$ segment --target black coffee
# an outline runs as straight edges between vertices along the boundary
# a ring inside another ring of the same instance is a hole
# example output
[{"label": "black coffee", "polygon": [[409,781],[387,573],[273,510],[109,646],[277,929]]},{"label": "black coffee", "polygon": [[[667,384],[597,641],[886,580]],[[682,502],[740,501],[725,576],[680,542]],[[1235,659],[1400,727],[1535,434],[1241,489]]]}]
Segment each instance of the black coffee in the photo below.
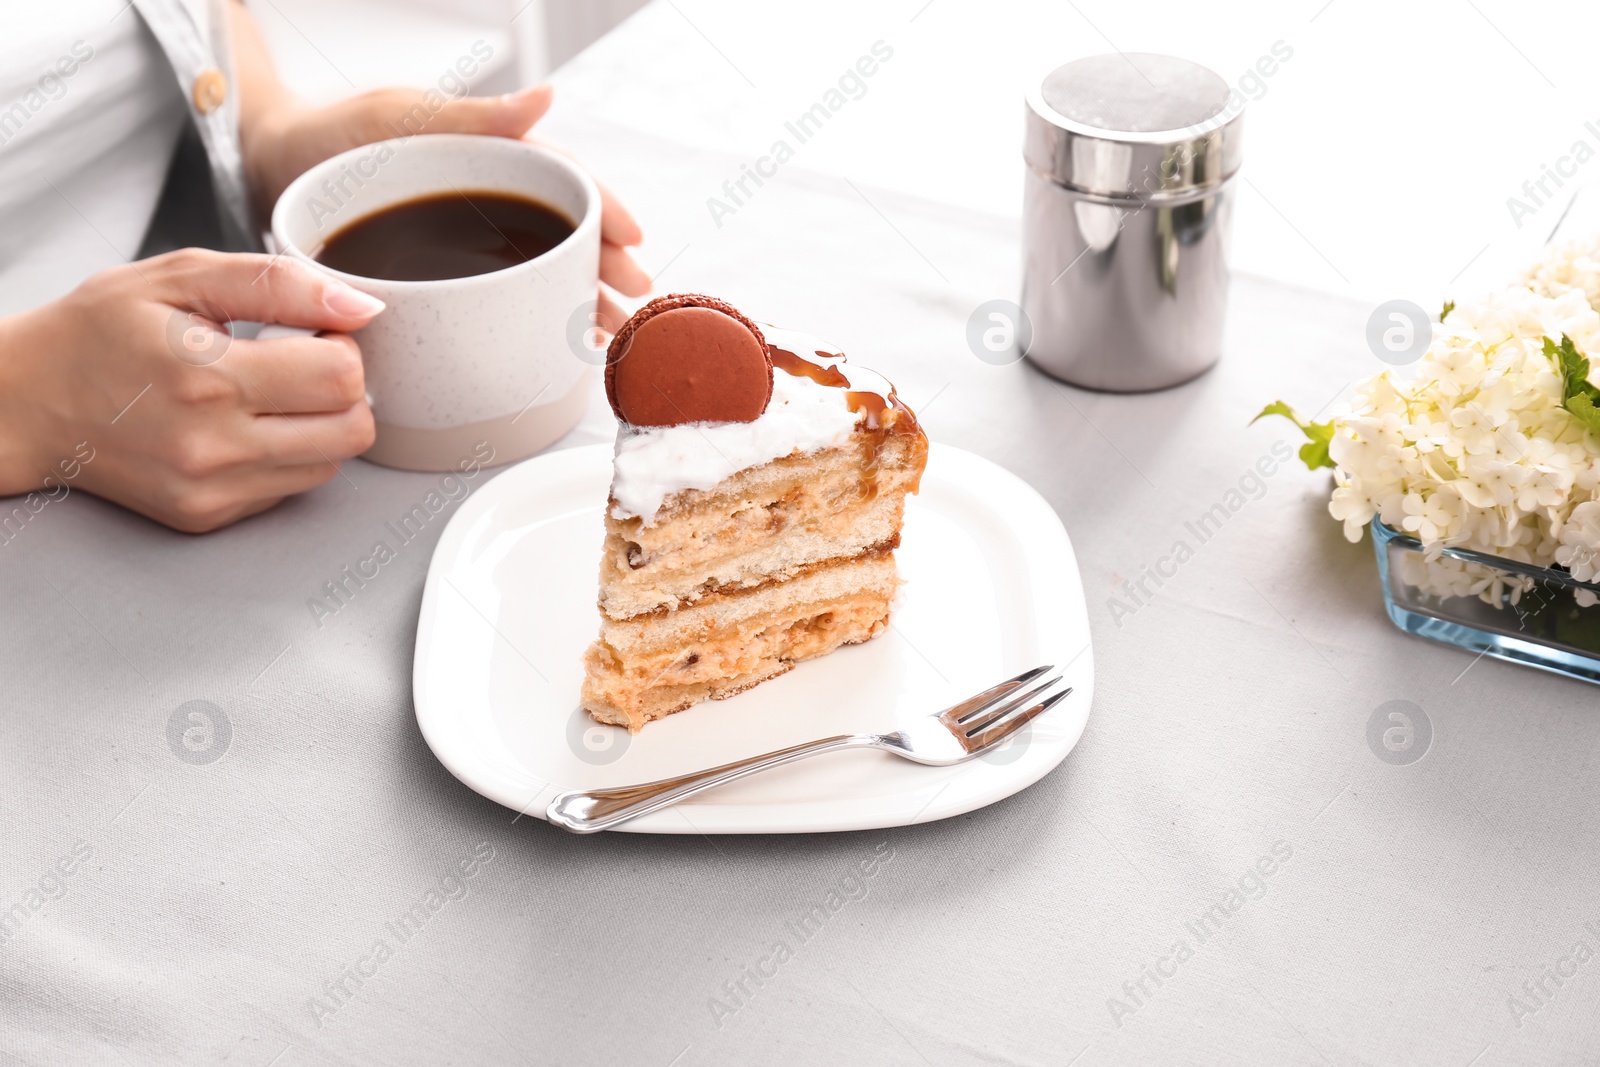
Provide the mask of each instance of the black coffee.
[{"label": "black coffee", "polygon": [[419,281],[459,278],[483,274],[520,264],[554,248],[573,233],[576,225],[562,213],[538,200],[504,193],[480,191],[452,191],[399,203],[359,219],[331,235],[315,258],[330,267],[357,276],[388,280]]}]

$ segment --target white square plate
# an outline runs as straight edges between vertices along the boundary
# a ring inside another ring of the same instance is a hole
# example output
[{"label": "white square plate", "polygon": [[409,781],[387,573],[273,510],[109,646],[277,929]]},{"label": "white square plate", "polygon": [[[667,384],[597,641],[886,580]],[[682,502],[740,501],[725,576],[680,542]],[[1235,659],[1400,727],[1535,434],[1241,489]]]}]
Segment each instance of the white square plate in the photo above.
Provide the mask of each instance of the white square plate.
[{"label": "white square plate", "polygon": [[622,831],[658,833],[780,833],[856,830],[933,821],[985,806],[1029,786],[1066,758],[1084,729],[1092,697],[1093,669],[1085,604],[1072,546],[1056,514],[1034,489],[990,461],[951,447],[933,444],[919,495],[909,498],[898,561],[904,582],[887,632],[866,644],[841,649],[727,700],[707,702],[650,724],[638,734],[593,722],[578,706],[583,652],[597,632],[596,584],[613,450],[599,445],[543,454],[508,469],[465,500],[445,529],[430,565],[420,614],[414,666],[414,704],[421,731],[438,759],[468,787],[510,808],[542,818],[550,799],[563,790],[609,788],[674,776],[833,734],[891,731],[907,718],[928,715],[1012,675],[1047,661],[1062,666],[1075,692],[996,751],[955,767],[929,768],[869,750],[845,751],[766,771],[625,824]]}]

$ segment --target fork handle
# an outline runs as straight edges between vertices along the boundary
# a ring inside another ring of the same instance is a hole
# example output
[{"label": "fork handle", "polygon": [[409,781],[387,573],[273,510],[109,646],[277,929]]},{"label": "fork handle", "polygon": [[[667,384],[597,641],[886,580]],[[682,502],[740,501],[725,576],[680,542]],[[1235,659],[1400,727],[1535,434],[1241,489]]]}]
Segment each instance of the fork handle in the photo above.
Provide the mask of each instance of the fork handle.
[{"label": "fork handle", "polygon": [[881,739],[874,735],[838,735],[789,747],[693,773],[639,785],[606,790],[564,792],[555,797],[547,808],[547,819],[553,824],[575,833],[592,833],[610,828],[637,817],[666,807],[705,790],[764,770],[824,753],[846,749],[878,746]]}]

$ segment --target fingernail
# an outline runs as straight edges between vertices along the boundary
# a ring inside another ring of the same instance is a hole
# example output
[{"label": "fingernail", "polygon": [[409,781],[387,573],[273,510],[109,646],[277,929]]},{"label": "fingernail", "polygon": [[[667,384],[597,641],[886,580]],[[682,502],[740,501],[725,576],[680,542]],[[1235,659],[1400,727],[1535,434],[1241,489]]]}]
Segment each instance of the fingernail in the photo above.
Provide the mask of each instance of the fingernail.
[{"label": "fingernail", "polygon": [[386,305],[379,299],[354,288],[343,284],[329,285],[325,290],[324,304],[337,315],[348,317],[369,318],[384,310]]}]

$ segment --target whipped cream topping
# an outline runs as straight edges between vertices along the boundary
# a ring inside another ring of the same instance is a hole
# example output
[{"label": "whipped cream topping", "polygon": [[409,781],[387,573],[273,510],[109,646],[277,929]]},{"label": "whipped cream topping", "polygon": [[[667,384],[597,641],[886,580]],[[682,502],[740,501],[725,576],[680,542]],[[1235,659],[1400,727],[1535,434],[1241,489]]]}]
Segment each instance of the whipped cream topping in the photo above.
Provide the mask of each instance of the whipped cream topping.
[{"label": "whipped cream topping", "polygon": [[[689,489],[708,490],[738,471],[797,453],[805,453],[846,444],[865,412],[851,411],[845,388],[825,386],[806,377],[777,370],[774,374],[772,397],[764,413],[752,422],[695,423],[658,427],[620,426],[615,448],[612,516],[621,519],[637,517],[650,526],[668,495]],[[759,325],[769,344],[814,362],[820,362],[819,350],[851,378],[851,388],[887,392],[889,386],[881,376],[842,364],[845,356],[809,335],[763,324]]]}]

